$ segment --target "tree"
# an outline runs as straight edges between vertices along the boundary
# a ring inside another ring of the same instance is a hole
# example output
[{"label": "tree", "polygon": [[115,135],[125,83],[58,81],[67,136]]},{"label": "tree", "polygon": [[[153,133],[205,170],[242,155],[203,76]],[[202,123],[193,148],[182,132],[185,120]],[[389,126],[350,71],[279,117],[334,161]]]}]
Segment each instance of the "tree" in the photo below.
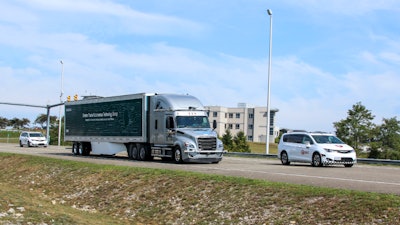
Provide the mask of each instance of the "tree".
[{"label": "tree", "polygon": [[250,148],[246,140],[246,138],[243,131],[239,131],[235,137],[234,137],[233,141],[234,145],[233,148],[235,152],[251,152]]},{"label": "tree", "polygon": [[229,129],[227,130],[226,130],[224,135],[222,137],[222,141],[224,145],[224,149],[229,150],[227,151],[232,150],[233,150],[233,136],[231,134]]},{"label": "tree", "polygon": [[360,144],[367,143],[372,139],[372,131],[375,125],[371,122],[375,116],[371,114],[371,111],[366,109],[367,108],[360,103],[362,102],[358,102],[352,106],[352,109],[348,111],[348,115],[346,119],[333,123],[336,130],[336,135],[341,139],[346,142],[357,150],[361,149],[360,148]]},{"label": "tree", "polygon": [[397,120],[396,117],[392,117],[394,118],[385,119],[384,117],[382,125],[380,125],[378,130],[379,132],[378,140],[381,142],[383,147],[387,147],[393,149],[400,150],[400,121]]},{"label": "tree", "polygon": [[0,128],[4,129],[5,128],[8,126],[9,122],[9,120],[5,118],[1,117],[0,118]]},{"label": "tree", "polygon": [[12,118],[14,119],[9,120],[9,125],[10,125],[17,129],[20,129],[24,127],[30,123],[30,120],[26,118],[21,119],[17,118]]},{"label": "tree", "polygon": [[[381,158],[391,159],[396,160],[400,159],[400,122],[394,117],[392,118],[386,119],[384,117],[382,124],[379,126],[377,126],[376,133],[376,145],[375,149],[371,149],[370,157],[377,155]],[[376,149],[378,150],[378,154],[376,153]]]},{"label": "tree", "polygon": [[[45,114],[41,114],[35,119],[34,123],[37,124],[39,124],[43,129],[46,128],[47,120],[47,115]],[[50,116],[50,127],[55,126],[57,123],[57,117],[55,116]]]}]

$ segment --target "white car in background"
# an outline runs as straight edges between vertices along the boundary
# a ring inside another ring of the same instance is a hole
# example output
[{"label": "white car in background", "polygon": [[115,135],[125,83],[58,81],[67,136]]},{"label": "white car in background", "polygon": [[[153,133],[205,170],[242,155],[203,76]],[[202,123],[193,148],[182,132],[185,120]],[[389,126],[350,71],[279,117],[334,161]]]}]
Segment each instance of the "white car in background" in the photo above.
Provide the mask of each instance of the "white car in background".
[{"label": "white car in background", "polygon": [[47,147],[48,145],[47,139],[46,138],[42,133],[38,132],[23,132],[20,134],[19,141],[20,147],[23,147],[25,144],[27,147],[40,146]]},{"label": "white car in background", "polygon": [[297,162],[312,163],[310,164],[317,167],[319,166],[337,164],[342,164],[346,167],[352,167],[357,162],[356,153],[353,148],[346,144],[334,135],[327,133],[292,132],[290,133],[283,134],[278,145],[278,157],[281,161],[283,165],[288,165],[292,162]]}]

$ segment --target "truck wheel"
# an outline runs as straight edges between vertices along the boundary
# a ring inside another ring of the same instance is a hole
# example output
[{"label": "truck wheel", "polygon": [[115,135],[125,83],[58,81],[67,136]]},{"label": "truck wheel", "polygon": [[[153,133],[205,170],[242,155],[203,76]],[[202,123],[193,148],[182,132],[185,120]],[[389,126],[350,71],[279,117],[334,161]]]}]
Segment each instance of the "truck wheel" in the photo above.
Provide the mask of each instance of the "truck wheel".
[{"label": "truck wheel", "polygon": [[141,145],[139,149],[138,159],[142,161],[144,161],[148,159],[147,152],[147,151],[144,145]]},{"label": "truck wheel", "polygon": [[137,144],[131,144],[129,145],[128,156],[131,158],[129,159],[137,160],[138,156],[138,149],[136,145]]},{"label": "truck wheel", "polygon": [[182,153],[180,147],[178,146],[174,149],[173,156],[174,162],[180,164],[178,163],[183,163],[182,157]]}]

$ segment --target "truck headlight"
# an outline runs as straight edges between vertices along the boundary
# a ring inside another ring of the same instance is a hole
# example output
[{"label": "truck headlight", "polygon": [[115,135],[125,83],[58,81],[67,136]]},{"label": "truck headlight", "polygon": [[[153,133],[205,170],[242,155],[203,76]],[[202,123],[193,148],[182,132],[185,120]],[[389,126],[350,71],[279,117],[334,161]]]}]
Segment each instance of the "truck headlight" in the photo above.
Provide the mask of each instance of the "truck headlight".
[{"label": "truck headlight", "polygon": [[219,140],[217,142],[217,148],[219,149],[223,149],[223,142]]},{"label": "truck headlight", "polygon": [[187,149],[192,148],[194,149],[195,148],[194,144],[193,144],[189,142],[185,142],[184,144]]}]

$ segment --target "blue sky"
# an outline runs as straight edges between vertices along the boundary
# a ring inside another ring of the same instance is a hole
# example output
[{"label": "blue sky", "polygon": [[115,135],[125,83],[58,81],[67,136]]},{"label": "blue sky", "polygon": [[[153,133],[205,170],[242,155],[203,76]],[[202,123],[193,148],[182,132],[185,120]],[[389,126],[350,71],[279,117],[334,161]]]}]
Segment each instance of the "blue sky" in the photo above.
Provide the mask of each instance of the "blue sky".
[{"label": "blue sky", "polygon": [[[352,1],[338,0],[297,0],[237,0],[233,1],[209,0],[200,1],[186,0],[140,1],[74,0],[15,0],[0,2],[0,102],[13,102],[43,105],[59,103],[62,67],[60,61],[64,63],[64,97],[75,94],[109,96],[146,92],[191,94],[197,97],[206,105],[217,105],[236,108],[238,102],[258,106],[267,106],[268,49],[269,39],[269,18],[267,8],[273,11],[273,36],[271,90],[271,107],[279,109],[276,122],[278,127],[311,130],[334,131],[333,123],[346,117],[353,104],[360,102],[376,116],[375,123],[381,123],[382,118],[398,117],[400,113],[400,1],[356,0]],[[10,119],[14,117],[34,119],[46,110],[4,105],[0,105],[0,116]],[[58,109],[53,109],[51,114],[58,115]]]}]

